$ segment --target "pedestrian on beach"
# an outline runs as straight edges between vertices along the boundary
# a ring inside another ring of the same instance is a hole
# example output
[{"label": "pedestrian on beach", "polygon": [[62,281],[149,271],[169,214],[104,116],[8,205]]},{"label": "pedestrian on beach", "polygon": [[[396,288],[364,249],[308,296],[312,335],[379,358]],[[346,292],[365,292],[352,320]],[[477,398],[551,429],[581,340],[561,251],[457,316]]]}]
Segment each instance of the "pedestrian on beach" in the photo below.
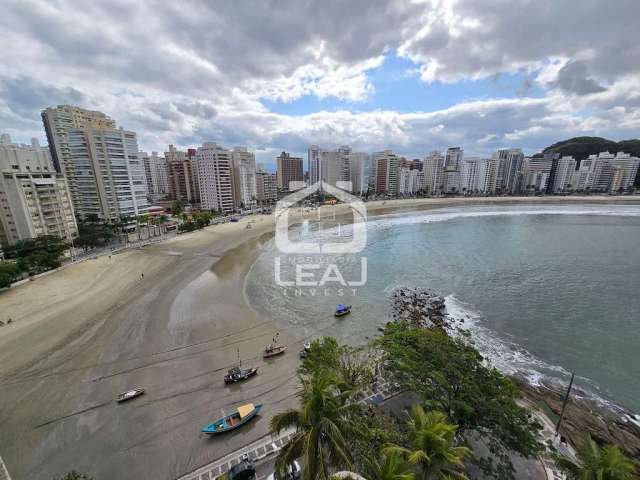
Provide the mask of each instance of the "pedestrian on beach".
[{"label": "pedestrian on beach", "polygon": [[144,279],[144,273],[141,273],[141,279]]}]

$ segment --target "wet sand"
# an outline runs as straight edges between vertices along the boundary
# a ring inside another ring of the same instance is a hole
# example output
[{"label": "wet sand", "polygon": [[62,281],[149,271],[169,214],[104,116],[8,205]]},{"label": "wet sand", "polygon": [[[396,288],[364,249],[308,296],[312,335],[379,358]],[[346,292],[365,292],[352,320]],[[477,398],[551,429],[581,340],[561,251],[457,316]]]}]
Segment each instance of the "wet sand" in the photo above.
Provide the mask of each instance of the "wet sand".
[{"label": "wet sand", "polygon": [[[259,355],[276,330],[270,319],[260,317],[246,305],[243,292],[244,276],[273,230],[273,217],[257,216],[252,230],[245,229],[247,218],[236,224],[214,226],[151,246],[82,262],[0,294],[0,318],[12,317],[14,324],[0,328],[0,452],[13,478],[49,479],[74,468],[100,479],[172,479],[220,457],[268,433],[268,421],[274,413],[295,404],[297,352],[303,340],[291,332],[281,332],[281,341],[290,347],[283,357],[265,361]],[[435,199],[375,202],[367,203],[368,214],[476,203],[525,203],[639,201],[639,197],[544,198],[508,199]],[[208,439],[199,429],[224,411],[247,401],[264,403],[262,415],[241,430],[225,436]],[[225,387],[222,376],[236,361],[238,348],[244,365],[259,365],[259,374],[241,385]],[[144,396],[121,406],[114,402],[117,393],[137,385],[148,390]],[[336,213],[343,213],[346,206],[337,206]]]}]

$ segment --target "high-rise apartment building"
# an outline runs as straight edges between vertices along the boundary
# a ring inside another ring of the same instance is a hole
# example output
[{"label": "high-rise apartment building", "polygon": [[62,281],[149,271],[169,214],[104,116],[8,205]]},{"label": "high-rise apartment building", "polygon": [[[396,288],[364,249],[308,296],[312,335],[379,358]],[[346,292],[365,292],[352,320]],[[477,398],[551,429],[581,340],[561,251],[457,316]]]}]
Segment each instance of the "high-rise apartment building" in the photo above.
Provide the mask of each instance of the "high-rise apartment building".
[{"label": "high-rise apartment building", "polygon": [[169,149],[165,154],[168,186],[170,195],[172,199],[194,204],[200,202],[199,176],[197,171],[196,152],[193,148],[188,152],[179,150],[173,145],[169,145]]},{"label": "high-rise apartment building", "polygon": [[355,194],[362,195],[368,192],[372,180],[372,171],[371,162],[369,154],[362,152],[353,152],[348,155],[349,171],[350,179],[352,187],[352,192]]},{"label": "high-rise apartment building", "polygon": [[135,132],[112,128],[97,129],[87,127],[79,129],[71,129],[66,132],[65,141],[69,149],[67,160],[72,170],[73,200],[75,213],[83,218],[93,214],[103,220],[116,220],[123,216],[138,215],[145,213],[148,208],[146,181],[143,161],[138,158],[138,150],[137,137]]},{"label": "high-rise apartment building", "polygon": [[246,147],[235,147],[232,152],[234,175],[234,188],[235,202],[237,207],[243,206],[249,208],[255,206],[257,198],[256,183],[256,167],[255,154],[248,151]]},{"label": "high-rise apartment building", "polygon": [[556,163],[555,168],[555,173],[552,184],[550,186],[552,193],[561,193],[569,191],[573,189],[571,183],[576,167],[577,162],[572,156],[564,156],[563,157],[553,161]]},{"label": "high-rise apartment building", "polygon": [[492,156],[497,162],[497,172],[495,186],[495,193],[502,194],[502,193],[511,194],[519,193],[518,192],[522,183],[522,170],[524,155],[521,149],[500,149]]},{"label": "high-rise apartment building", "polygon": [[322,149],[316,145],[311,145],[308,150],[308,162],[307,169],[309,177],[309,184],[313,185],[318,182],[321,178],[321,153]]},{"label": "high-rise apartment building", "polygon": [[483,194],[487,193],[490,173],[491,160],[474,157],[468,157],[463,160],[461,172],[461,193],[468,194]]},{"label": "high-rise apartment building", "polygon": [[10,135],[4,134],[0,140],[0,246],[4,244],[12,245],[19,241],[43,235],[55,235],[69,242],[77,233],[77,227],[71,200],[66,181],[62,174],[57,173],[51,159],[49,149],[38,144],[37,140],[33,139],[31,145],[19,145],[11,143]]},{"label": "high-rise apartment building", "polygon": [[375,190],[377,194],[387,194],[395,196],[398,192],[398,182],[399,164],[400,160],[398,156],[394,154],[391,150],[384,150],[386,151],[376,152],[371,155],[375,166]]},{"label": "high-rise apartment building", "polygon": [[72,190],[73,169],[74,165],[70,157],[70,151],[66,135],[69,130],[86,128],[99,129],[105,129],[116,128],[116,122],[102,112],[87,110],[79,107],[67,105],[46,108],[41,114],[54,166],[57,172],[64,174],[69,182]]},{"label": "high-rise apartment building", "polygon": [[259,170],[256,174],[256,188],[257,198],[258,202],[269,203],[277,201],[277,181],[276,174],[264,171],[265,170]]},{"label": "high-rise apartment building", "polygon": [[277,186],[279,190],[290,191],[292,186],[290,182],[297,182],[301,184],[304,178],[303,171],[303,162],[302,158],[296,157],[291,157],[289,153],[283,151],[280,156],[277,157]]},{"label": "high-rise apartment building", "polygon": [[427,195],[437,195],[443,192],[444,187],[443,183],[444,169],[444,162],[445,160],[440,151],[433,151],[427,156],[426,156],[423,162],[424,182],[424,190]]},{"label": "high-rise apartment building", "polygon": [[196,153],[198,178],[200,188],[201,204],[201,208],[207,210],[213,210],[224,213],[232,213],[235,209],[233,155],[231,151],[225,149],[213,142],[207,142],[197,149]]},{"label": "high-rise apartment building", "polygon": [[164,158],[158,156],[158,152],[152,152],[151,156],[145,152],[139,152],[139,157],[142,161],[144,166],[146,179],[148,198],[152,203],[167,197],[169,194],[169,187],[168,183],[166,163]]},{"label": "high-rise apartment building", "polygon": [[552,161],[550,158],[538,157],[526,157],[523,161],[523,173],[521,186],[521,190],[531,192],[545,192],[547,191],[551,174],[552,165]]}]

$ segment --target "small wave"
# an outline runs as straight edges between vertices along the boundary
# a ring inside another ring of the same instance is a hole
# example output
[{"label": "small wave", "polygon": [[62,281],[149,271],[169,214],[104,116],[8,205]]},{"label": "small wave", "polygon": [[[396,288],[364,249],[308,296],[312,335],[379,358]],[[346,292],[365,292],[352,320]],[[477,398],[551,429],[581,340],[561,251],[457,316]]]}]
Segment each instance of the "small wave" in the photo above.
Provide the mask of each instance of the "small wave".
[{"label": "small wave", "polygon": [[442,222],[460,218],[479,217],[502,216],[543,215],[586,215],[611,216],[640,217],[640,205],[621,205],[619,206],[597,206],[589,207],[583,206],[574,208],[554,206],[530,208],[504,207],[477,208],[469,207],[462,209],[445,208],[418,213],[403,213],[383,215],[368,221],[367,228],[387,228],[392,226]]}]

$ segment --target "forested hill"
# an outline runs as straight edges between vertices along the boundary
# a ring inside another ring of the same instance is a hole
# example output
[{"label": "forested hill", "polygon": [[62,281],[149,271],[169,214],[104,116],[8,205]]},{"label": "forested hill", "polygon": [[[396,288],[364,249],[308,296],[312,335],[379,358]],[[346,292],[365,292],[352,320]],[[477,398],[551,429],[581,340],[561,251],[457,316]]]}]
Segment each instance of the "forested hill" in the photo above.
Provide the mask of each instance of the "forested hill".
[{"label": "forested hill", "polygon": [[544,149],[542,153],[555,152],[559,153],[563,156],[567,155],[572,156],[577,160],[581,160],[588,157],[591,154],[595,154],[606,151],[612,153],[616,153],[620,151],[631,154],[636,157],[640,157],[640,139],[635,139],[625,140],[618,142],[599,137],[575,137],[570,139],[558,142]]},{"label": "forested hill", "polygon": [[[630,139],[617,142],[600,137],[584,137],[576,137],[558,142],[544,149],[542,153],[556,152],[563,156],[571,156],[579,162],[590,155],[606,151],[611,153],[624,152],[640,158],[640,139]],[[640,187],[640,170],[635,181],[636,187]]]}]

